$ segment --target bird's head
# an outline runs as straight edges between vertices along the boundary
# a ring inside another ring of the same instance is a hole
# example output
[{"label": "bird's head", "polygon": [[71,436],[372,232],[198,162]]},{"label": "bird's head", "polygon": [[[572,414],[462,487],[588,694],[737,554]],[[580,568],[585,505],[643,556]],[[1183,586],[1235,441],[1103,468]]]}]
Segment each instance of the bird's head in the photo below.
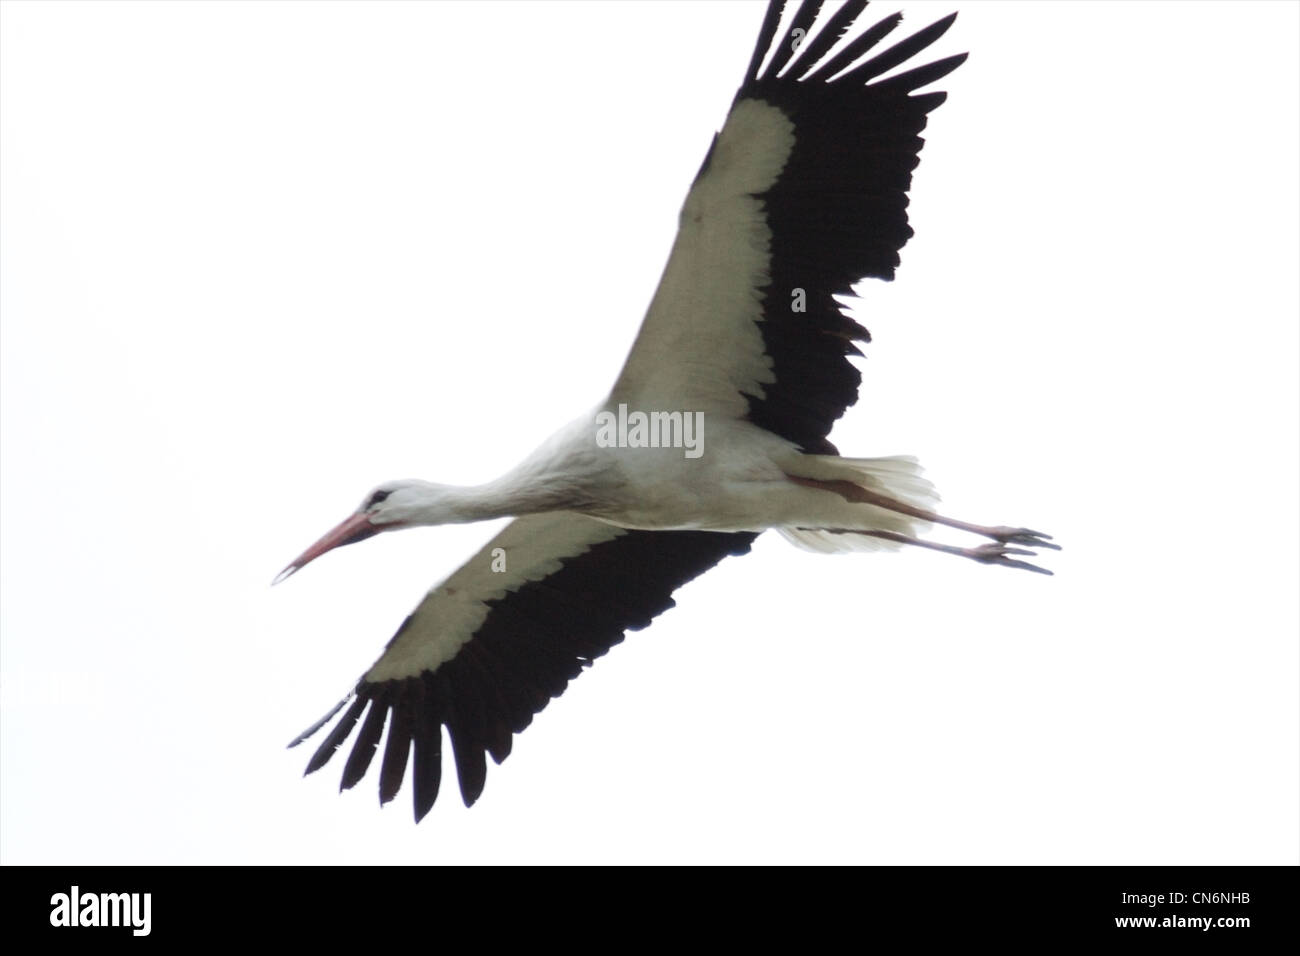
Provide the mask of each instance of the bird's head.
[{"label": "bird's head", "polygon": [[454,520],[454,516],[441,517],[442,507],[448,496],[449,487],[415,479],[387,481],[368,493],[357,510],[316,542],[285,568],[272,583],[279,583],[315,559],[336,548],[364,540],[378,533],[421,524],[436,524]]}]

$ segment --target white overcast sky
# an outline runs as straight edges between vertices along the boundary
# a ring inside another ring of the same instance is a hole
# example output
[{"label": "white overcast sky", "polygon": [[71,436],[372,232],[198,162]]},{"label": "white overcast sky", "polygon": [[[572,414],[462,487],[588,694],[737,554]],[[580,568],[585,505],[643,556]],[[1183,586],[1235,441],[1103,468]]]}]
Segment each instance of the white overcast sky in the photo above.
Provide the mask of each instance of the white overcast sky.
[{"label": "white overcast sky", "polygon": [[832,436],[848,455],[918,454],[957,517],[1044,529],[1064,544],[1050,579],[927,553],[822,557],[795,550],[774,534],[683,590],[676,609],[611,652],[535,720],[469,812],[448,780],[434,813],[413,827],[408,789],[381,812],[373,774],[340,798],[337,765],[301,780],[308,752],[283,746],[348,690],[428,586],[467,559],[491,527],[410,530],[339,551],[273,590],[274,573],[387,478],[474,482],[494,477],[608,389],[658,279],[684,193],[734,95],[763,14],[756,3],[0,3],[0,300],[2,318],[0,857],[5,863],[464,862],[1291,863],[1298,850],[1297,457],[1298,10],[1296,3],[876,3],[874,15],[904,9],[909,33],[957,7],[962,13],[933,56],[969,50],[927,132],[898,281],[867,284],[857,314],[873,333],[861,399]]}]

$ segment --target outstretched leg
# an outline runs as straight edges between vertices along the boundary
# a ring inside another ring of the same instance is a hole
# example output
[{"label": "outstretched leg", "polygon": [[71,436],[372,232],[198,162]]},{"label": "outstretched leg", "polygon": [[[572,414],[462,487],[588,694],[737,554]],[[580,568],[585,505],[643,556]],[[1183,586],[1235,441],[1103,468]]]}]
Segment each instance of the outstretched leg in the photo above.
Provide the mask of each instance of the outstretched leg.
[{"label": "outstretched leg", "polygon": [[[933,512],[869,490],[848,480],[822,480],[805,478],[786,474],[789,480],[803,486],[833,492],[850,502],[870,504],[888,510],[988,537],[1003,545],[1014,544],[1056,550],[1060,550],[1060,546],[1051,541],[1051,536],[1025,528],[1002,526],[983,526],[946,517]],[[915,543],[941,550],[949,550],[945,547],[911,538],[907,543]],[[882,532],[876,536],[894,539],[905,537]],[[975,549],[955,549],[960,553]]]},{"label": "outstretched leg", "polygon": [[1033,551],[1011,547],[1001,541],[968,548],[964,548],[921,539],[890,531],[865,531],[849,529],[820,529],[832,534],[857,534],[925,548],[965,557],[983,563],[1023,569],[1051,576],[1053,571],[1009,557],[1013,555],[1035,556]]}]

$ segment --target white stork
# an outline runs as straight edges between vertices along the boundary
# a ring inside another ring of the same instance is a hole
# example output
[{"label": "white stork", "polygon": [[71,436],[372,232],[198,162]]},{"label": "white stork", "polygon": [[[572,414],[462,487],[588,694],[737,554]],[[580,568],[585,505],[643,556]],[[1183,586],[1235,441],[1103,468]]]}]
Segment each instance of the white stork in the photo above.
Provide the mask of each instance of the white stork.
[{"label": "white stork", "polygon": [[[871,82],[924,50],[951,26],[955,13],[859,63],[902,19],[896,14],[847,39],[866,1],[847,2],[813,34],[821,2],[805,0],[764,70],[760,69],[781,21],[781,3],[771,1],[740,91],[685,200],[674,246],[633,348],[608,397],[499,479],[479,487],[454,487],[417,480],[387,481],[366,496],[359,509],[285,568],[277,582],[332,549],[392,529],[514,516],[515,520],[462,567],[427,593],[350,695],[292,743],[302,743],[347,707],[307,765],[308,774],[320,768],[361,724],[342,774],[342,789],[362,779],[388,726],[379,779],[381,804],[397,794],[413,752],[413,797],[417,822],[430,810],[440,789],[442,728],[447,727],[464,803],[472,806],[484,787],[487,754],[499,763],[510,753],[513,738],[593,660],[672,605],[673,591],[730,555],[745,554],[758,533],[772,528],[806,549],[827,552],[920,545],[992,564],[1042,571],[1016,557],[1034,554],[1024,546],[1055,548],[1048,536],[1024,528],[979,526],[934,514],[935,495],[913,458],[842,458],[826,436],[856,397],[861,375],[848,359],[869,336],[834,300],[864,276],[891,280],[908,237],[907,194],[929,112],[945,101],[945,92],[915,92],[959,67],[966,55],[951,56]],[[992,539],[963,549],[917,537],[932,522]]]}]

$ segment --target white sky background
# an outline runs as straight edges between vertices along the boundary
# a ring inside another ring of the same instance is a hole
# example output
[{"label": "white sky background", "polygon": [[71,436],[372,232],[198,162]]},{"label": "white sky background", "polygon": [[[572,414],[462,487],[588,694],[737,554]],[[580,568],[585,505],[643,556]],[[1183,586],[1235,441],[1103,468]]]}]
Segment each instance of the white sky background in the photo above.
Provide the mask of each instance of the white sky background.
[{"label": "white sky background", "polygon": [[[934,56],[969,50],[927,132],[898,281],[868,284],[858,314],[873,332],[862,397],[832,436],[848,455],[919,454],[956,517],[1045,529],[1064,544],[1050,579],[927,553],[820,557],[771,536],[678,593],[678,608],[613,650],[533,722],[471,812],[461,807],[449,758],[436,810],[415,828],[407,788],[381,813],[374,774],[340,798],[341,759],[304,782],[308,749],[283,746],[346,692],[429,585],[465,560],[492,528],[421,528],[342,549],[274,590],[270,578],[385,478],[486,481],[605,394],[659,278],[684,193],[735,93],[763,12],[748,4],[0,4],[0,256],[3,374],[0,855],[6,863],[463,862],[1292,863],[1298,856],[1297,570],[1297,26],[1297,4],[965,4]],[[908,34],[959,5],[902,3]]]}]

